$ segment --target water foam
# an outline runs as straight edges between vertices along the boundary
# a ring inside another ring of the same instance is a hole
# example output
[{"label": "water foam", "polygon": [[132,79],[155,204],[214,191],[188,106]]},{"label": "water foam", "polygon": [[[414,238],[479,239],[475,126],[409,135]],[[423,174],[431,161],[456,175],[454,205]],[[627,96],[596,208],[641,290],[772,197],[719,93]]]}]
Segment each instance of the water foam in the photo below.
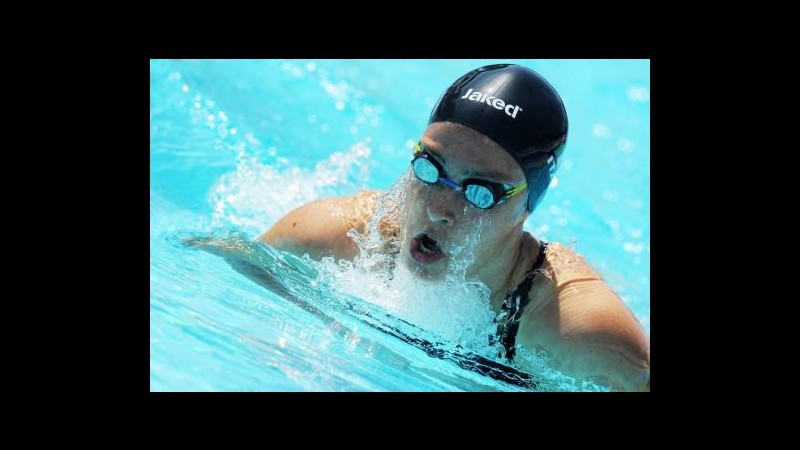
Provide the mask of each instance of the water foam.
[{"label": "water foam", "polygon": [[496,325],[492,322],[495,315],[489,306],[490,290],[486,285],[475,279],[469,279],[466,274],[468,268],[475,260],[474,246],[480,239],[481,232],[488,226],[488,221],[482,217],[477,218],[469,233],[449,244],[446,250],[450,262],[443,280],[429,281],[419,276],[398,261],[399,243],[396,237],[382,238],[380,231],[382,224],[386,221],[402,225],[404,218],[403,210],[409,177],[407,173],[384,195],[377,200],[376,211],[363,234],[351,230],[348,234],[360,248],[360,254],[352,261],[336,261],[332,258],[323,258],[321,274],[335,288],[381,306],[393,315],[439,336],[455,345],[459,345],[488,354],[488,335],[494,332]]},{"label": "water foam", "polygon": [[235,172],[223,175],[212,188],[210,198],[213,209],[211,227],[236,225],[248,233],[258,235],[266,230],[285,214],[300,206],[318,199],[365,189],[371,165],[369,141],[357,143],[343,152],[335,152],[317,164],[313,170],[288,165],[288,161],[281,157],[267,165],[254,156],[240,155]]}]

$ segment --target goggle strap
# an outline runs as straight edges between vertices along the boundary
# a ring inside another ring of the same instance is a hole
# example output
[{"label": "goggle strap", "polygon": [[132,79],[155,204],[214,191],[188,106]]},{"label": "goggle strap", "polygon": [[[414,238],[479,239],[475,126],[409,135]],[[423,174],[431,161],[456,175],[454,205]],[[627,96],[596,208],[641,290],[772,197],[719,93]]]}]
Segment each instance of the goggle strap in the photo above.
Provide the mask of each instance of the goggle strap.
[{"label": "goggle strap", "polygon": [[527,181],[519,185],[507,191],[506,190],[505,196],[512,196],[520,192],[526,188],[527,186]]}]

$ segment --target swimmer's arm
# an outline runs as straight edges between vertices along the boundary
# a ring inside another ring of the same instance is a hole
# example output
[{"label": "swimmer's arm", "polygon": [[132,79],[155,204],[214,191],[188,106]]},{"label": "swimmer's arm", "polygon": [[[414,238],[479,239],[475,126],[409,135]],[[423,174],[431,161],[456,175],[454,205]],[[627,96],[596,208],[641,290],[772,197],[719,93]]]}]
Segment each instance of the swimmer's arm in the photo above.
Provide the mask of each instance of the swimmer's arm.
[{"label": "swimmer's arm", "polygon": [[293,294],[284,287],[283,283],[265,268],[263,262],[259,260],[257,251],[254,246],[261,245],[254,242],[242,234],[237,234],[226,237],[208,236],[192,236],[182,239],[181,243],[188,247],[202,250],[221,257],[235,270],[260,285],[272,291],[280,294],[288,298]]},{"label": "swimmer's arm", "polygon": [[336,197],[315,201],[299,207],[282,217],[274,226],[257,238],[258,241],[266,243],[277,249],[290,252],[300,257],[307,253],[312,259],[319,260],[323,257],[332,256],[336,259],[353,260],[359,253],[358,247],[346,233],[353,228],[363,234],[367,222],[374,211],[374,207],[379,191],[366,190],[352,196]]},{"label": "swimmer's arm", "polygon": [[559,289],[543,309],[527,311],[519,329],[518,342],[530,348],[544,348],[550,353],[552,366],[579,380],[589,378],[618,390],[629,391],[649,391],[649,339],[636,318],[627,308],[615,292],[603,280],[596,278],[574,278],[566,282],[558,282]]},{"label": "swimmer's arm", "polygon": [[619,331],[616,326],[612,329],[603,325],[589,327],[579,335],[570,338],[575,349],[575,353],[586,368],[577,372],[581,376],[593,379],[621,391],[636,392],[650,392],[649,339],[637,340],[630,340],[619,337]]},{"label": "swimmer's arm", "polygon": [[559,303],[561,311],[560,329],[561,337],[571,356],[570,366],[578,377],[594,379],[623,391],[649,391],[650,367],[650,344],[649,339],[638,321],[615,292],[601,280],[584,281],[583,286],[573,286],[569,293],[573,298],[561,298]]}]

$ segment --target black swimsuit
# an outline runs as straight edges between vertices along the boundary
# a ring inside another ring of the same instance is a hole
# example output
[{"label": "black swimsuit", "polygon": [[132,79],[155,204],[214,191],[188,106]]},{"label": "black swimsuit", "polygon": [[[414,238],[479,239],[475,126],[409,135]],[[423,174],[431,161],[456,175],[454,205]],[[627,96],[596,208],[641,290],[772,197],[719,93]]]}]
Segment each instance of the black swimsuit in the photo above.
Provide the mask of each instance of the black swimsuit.
[{"label": "black swimsuit", "polygon": [[[540,268],[544,260],[547,247],[547,243],[541,240],[539,254],[531,269],[527,273],[525,279],[520,283],[514,291],[507,295],[503,302],[500,312],[494,322],[499,322],[496,336],[490,336],[490,345],[500,341],[505,349],[505,355],[509,361],[513,360],[515,353],[515,341],[519,326],[519,321],[522,316],[524,308],[530,301],[529,294],[535,275],[543,271]],[[503,354],[498,354],[499,358]]]}]

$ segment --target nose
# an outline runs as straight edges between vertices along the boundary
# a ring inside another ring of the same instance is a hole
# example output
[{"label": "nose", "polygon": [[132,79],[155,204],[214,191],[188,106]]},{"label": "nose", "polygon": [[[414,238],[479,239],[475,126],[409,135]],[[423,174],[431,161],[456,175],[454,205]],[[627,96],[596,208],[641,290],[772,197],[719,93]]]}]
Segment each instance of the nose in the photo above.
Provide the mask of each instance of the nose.
[{"label": "nose", "polygon": [[430,222],[438,224],[452,226],[455,222],[455,214],[453,208],[457,204],[457,200],[451,197],[456,193],[448,188],[441,186],[445,189],[436,189],[436,192],[427,199],[426,209]]}]

